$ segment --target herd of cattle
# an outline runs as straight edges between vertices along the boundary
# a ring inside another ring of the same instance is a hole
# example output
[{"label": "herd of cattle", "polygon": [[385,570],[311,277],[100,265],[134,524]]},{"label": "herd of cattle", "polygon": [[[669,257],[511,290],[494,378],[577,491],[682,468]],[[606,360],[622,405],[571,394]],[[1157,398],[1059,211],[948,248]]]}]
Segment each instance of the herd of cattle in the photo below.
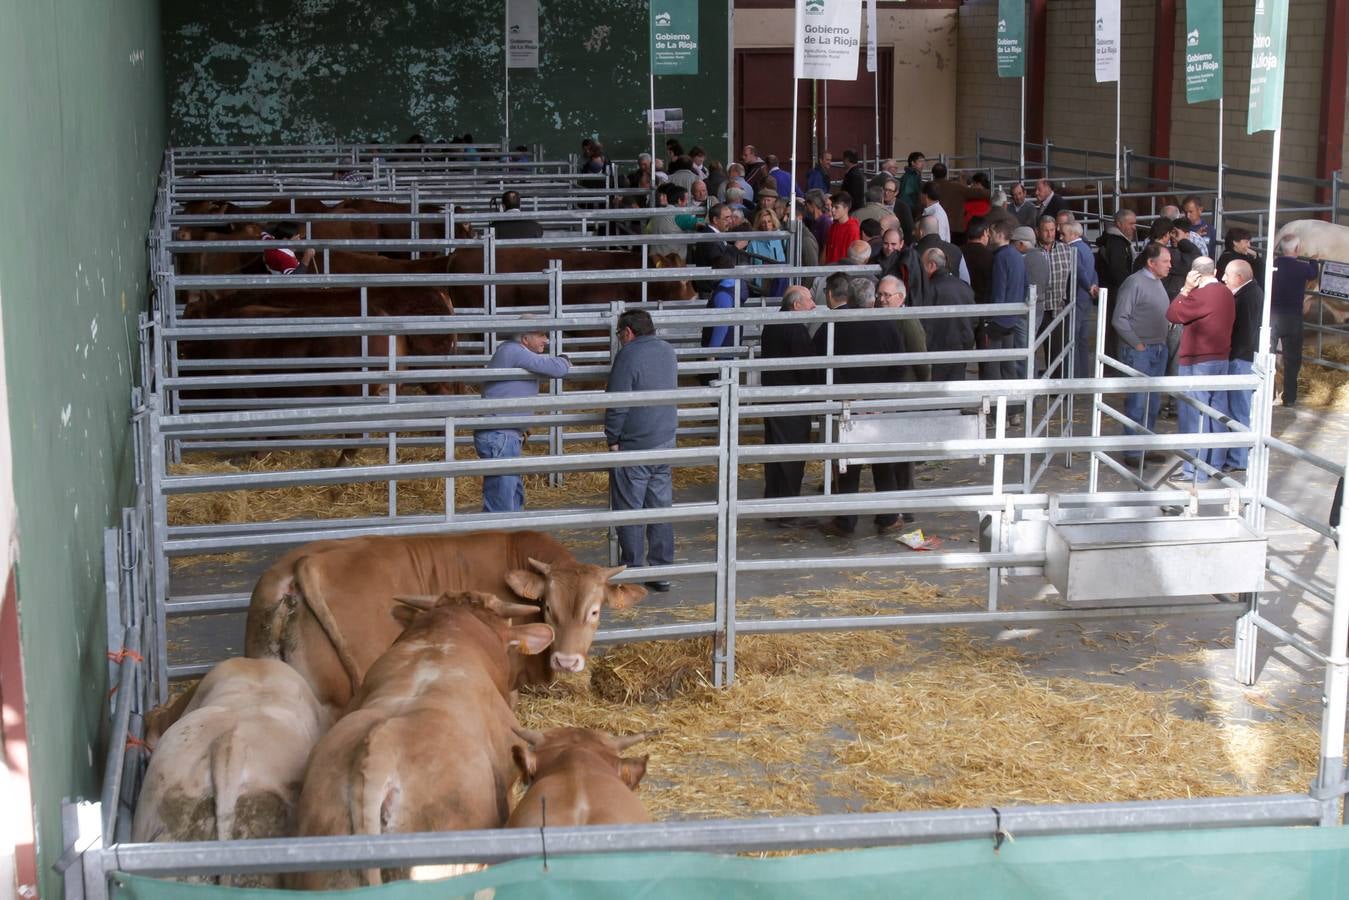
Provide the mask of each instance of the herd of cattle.
[{"label": "herd of cattle", "polygon": [[[521,727],[512,711],[520,686],[551,682],[554,671],[583,672],[603,607],[625,608],[646,596],[645,587],[610,581],[623,570],[580,563],[562,544],[539,532],[490,531],[449,536],[361,538],[315,542],[282,555],[257,581],[247,619],[246,656],[222,661],[192,689],[146,715],[146,743],[153,749],[133,821],[133,842],[356,835],[554,825],[617,824],[651,821],[634,792],[646,769],[647,757],[625,758],[621,753],[645,735],[614,736],[582,728],[559,728],[540,734]],[[377,884],[406,871],[338,870],[238,878],[226,883],[318,889]],[[512,811],[510,801],[519,779],[530,786]]]},{"label": "herd of cattle", "polygon": [[[362,313],[359,288],[304,289],[270,288],[227,291],[187,291],[183,316],[186,320],[277,319],[304,317],[357,317]],[[219,201],[192,201],[182,211],[189,215],[230,215],[250,217],[219,228],[183,227],[174,232],[175,240],[189,242],[260,240],[264,223],[295,214],[408,214],[409,205],[369,200],[349,200],[333,207],[317,200],[296,200],[293,211],[288,200],[250,208]],[[198,360],[289,359],[361,356],[360,337],[293,338],[260,337],[223,340],[190,340],[179,343],[180,358]],[[468,247],[413,259],[406,253],[382,254],[333,250],[319,256],[329,274],[483,274],[486,268],[483,249]],[[368,288],[366,310],[369,317],[451,316],[456,308],[482,308],[484,291],[480,285],[453,284],[446,286],[406,285]],[[513,247],[496,249],[495,270],[499,273],[546,272],[550,260],[559,260],[566,271],[610,271],[642,268],[641,255],[630,251]],[[267,275],[261,252],[213,252],[188,250],[176,254],[176,268],[180,275]],[[309,223],[314,240],[409,240],[409,223],[316,219]],[[632,284],[584,282],[568,284],[563,294],[566,304],[601,304],[634,299]],[[396,356],[453,356],[458,344],[455,334],[412,334],[393,337]],[[548,285],[499,285],[495,291],[497,308],[548,307]],[[698,295],[688,278],[651,282],[647,290],[650,300],[692,300]],[[286,390],[287,395],[360,395],[360,384]],[[459,392],[458,383],[430,381],[421,383],[424,392],[443,395]],[[429,221],[419,226],[420,239],[443,240],[445,224]],[[388,356],[390,337],[370,337],[366,351],[373,356]],[[652,257],[649,264],[657,269],[684,266],[681,256]],[[233,396],[267,396],[276,393],[272,387],[233,391]],[[456,238],[472,237],[466,226],[456,226]]]}]

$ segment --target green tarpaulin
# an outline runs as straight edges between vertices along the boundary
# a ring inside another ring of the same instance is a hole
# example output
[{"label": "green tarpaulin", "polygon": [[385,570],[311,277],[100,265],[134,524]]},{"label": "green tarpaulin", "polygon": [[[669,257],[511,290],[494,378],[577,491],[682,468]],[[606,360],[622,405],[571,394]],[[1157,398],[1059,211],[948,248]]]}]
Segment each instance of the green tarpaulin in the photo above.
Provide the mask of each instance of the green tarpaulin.
[{"label": "green tarpaulin", "polygon": [[[1262,900],[1313,900],[1349,897],[1349,831],[1344,828],[1253,828],[1009,839],[995,852],[991,839],[761,859],[685,853],[610,854],[550,859],[547,872],[539,859],[519,860],[443,882],[400,882],[379,887],[306,896],[367,896],[397,900],[478,900],[576,900],[750,898],[793,900],[797,898],[961,898],[965,900],[1017,900],[1023,898],[1088,898],[1094,900],[1258,898]],[[118,896],[135,900],[276,898],[276,892],[189,885],[117,874]]]}]

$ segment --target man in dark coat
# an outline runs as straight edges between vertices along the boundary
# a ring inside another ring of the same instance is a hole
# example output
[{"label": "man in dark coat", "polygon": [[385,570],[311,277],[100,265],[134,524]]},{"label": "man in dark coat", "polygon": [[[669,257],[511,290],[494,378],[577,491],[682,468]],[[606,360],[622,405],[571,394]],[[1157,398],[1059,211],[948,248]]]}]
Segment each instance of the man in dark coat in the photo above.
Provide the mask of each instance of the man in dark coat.
[{"label": "man in dark coat", "polygon": [[[922,254],[922,264],[928,278],[926,297],[928,306],[972,305],[975,301],[972,288],[949,272],[943,252],[938,248],[931,248]],[[974,349],[973,321],[969,317],[933,318],[923,319],[928,352],[947,351],[965,351]],[[966,363],[962,362],[933,363],[931,370],[931,381],[964,381],[966,374]]]},{"label": "man in dark coat", "polygon": [[[770,323],[762,329],[762,359],[806,358],[817,354],[805,322]],[[800,495],[805,466],[805,460],[764,463],[764,498],[794,498]],[[763,421],[765,444],[802,444],[811,441],[811,416],[766,416]],[[767,387],[814,385],[822,380],[820,370],[795,367],[790,369],[764,370],[762,384]],[[808,288],[798,285],[787,288],[780,307],[783,312],[810,313],[816,305]],[[778,527],[812,524],[790,516],[769,520]]]},{"label": "man in dark coat", "polygon": [[[835,324],[834,356],[901,354],[907,350],[902,334],[895,320],[841,322]],[[905,366],[897,362],[834,369],[834,383],[851,385],[899,383],[905,379]],[[880,493],[900,490],[900,463],[870,463],[875,490]],[[836,537],[850,537],[857,527],[857,515],[840,515],[820,526],[823,532]],[[841,494],[857,493],[860,485],[861,467],[855,463],[839,474],[838,489]],[[873,517],[878,533],[885,534],[902,527],[901,517],[896,513],[885,513]],[[874,291],[866,297],[853,296],[848,308],[866,308],[875,304]]]},{"label": "man in dark coat", "polygon": [[866,204],[866,177],[865,172],[859,162],[857,154],[854,150],[844,150],[843,157],[844,161],[847,166],[842,182],[841,189],[852,197],[851,210],[859,210]]}]

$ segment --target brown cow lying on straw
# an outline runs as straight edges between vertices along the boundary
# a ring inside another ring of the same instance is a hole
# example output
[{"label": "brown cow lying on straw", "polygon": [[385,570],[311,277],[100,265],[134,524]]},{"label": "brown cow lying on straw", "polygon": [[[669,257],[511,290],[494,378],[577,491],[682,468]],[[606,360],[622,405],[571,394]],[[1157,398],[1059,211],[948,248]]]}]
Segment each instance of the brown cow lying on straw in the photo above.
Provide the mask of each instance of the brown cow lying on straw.
[{"label": "brown cow lying on straw", "polygon": [[634,793],[646,770],[649,754],[638,758],[622,758],[621,752],[645,739],[645,733],[619,738],[588,728],[559,728],[543,733],[517,728],[514,732],[527,743],[513,749],[516,764],[530,787],[510,816],[507,828],[618,824],[651,822],[651,817]]}]

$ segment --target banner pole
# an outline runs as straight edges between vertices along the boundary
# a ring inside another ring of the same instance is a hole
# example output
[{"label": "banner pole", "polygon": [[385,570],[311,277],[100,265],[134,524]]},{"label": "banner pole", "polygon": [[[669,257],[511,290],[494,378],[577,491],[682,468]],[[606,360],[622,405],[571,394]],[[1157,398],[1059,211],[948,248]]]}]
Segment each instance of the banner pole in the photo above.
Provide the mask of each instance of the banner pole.
[{"label": "banner pole", "polygon": [[650,109],[649,118],[651,155],[649,175],[649,181],[650,201],[653,208],[656,204],[655,196],[656,184],[656,135],[655,124],[654,61],[652,67],[653,71],[649,74],[650,90]]},{"label": "banner pole", "polygon": [[1276,256],[1280,250],[1275,243],[1277,228],[1276,218],[1279,182],[1279,171],[1281,151],[1281,127],[1273,130],[1273,138],[1269,196],[1270,196],[1267,222],[1265,273],[1265,301],[1263,305],[1259,338],[1259,353],[1263,356],[1269,353],[1272,344],[1270,328],[1272,291]]},{"label": "banner pole", "polygon": [[1212,243],[1216,245],[1223,233],[1222,228],[1224,196],[1224,101],[1221,95],[1218,99],[1218,138],[1216,190],[1214,216],[1214,231]]},{"label": "banner pole", "polygon": [[791,197],[789,203],[789,221],[795,223],[797,216],[797,162],[799,103],[799,81],[794,72],[793,83],[792,144],[790,166]]},{"label": "banner pole", "polygon": [[503,52],[504,74],[504,149],[509,159],[510,147],[510,88],[509,73],[510,69],[509,56],[510,35],[509,30],[509,0],[503,0]]},{"label": "banner pole", "polygon": [[1024,184],[1025,180],[1025,163],[1026,159],[1025,148],[1026,120],[1025,85],[1025,75],[1020,77],[1020,140],[1019,157],[1018,180]]},{"label": "banner pole", "polygon": [[1120,193],[1121,171],[1121,95],[1122,77],[1116,77],[1116,102],[1115,121],[1116,127],[1115,150],[1114,191],[1116,206],[1118,206]]}]

